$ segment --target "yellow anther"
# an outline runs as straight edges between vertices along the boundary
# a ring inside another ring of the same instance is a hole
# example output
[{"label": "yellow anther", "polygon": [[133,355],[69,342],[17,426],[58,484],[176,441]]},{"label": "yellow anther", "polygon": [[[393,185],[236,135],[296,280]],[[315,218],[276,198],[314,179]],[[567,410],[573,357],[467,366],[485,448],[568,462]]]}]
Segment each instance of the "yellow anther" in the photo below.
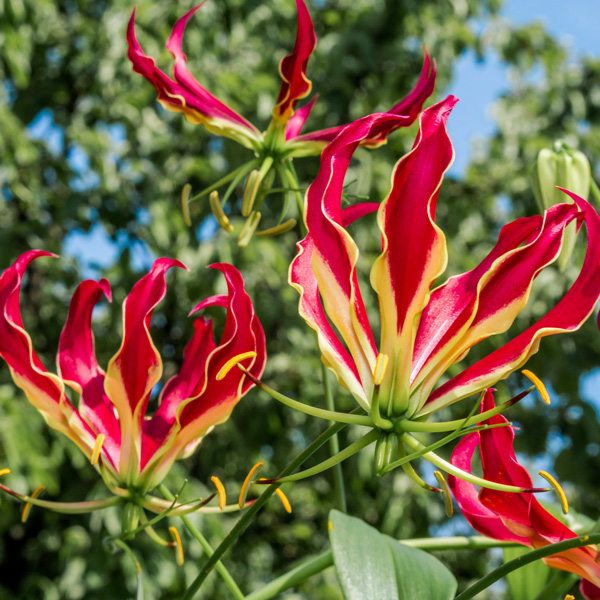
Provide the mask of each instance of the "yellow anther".
[{"label": "yellow anther", "polygon": [[552,475],[545,471],[539,470],[539,475],[545,479],[552,487],[555,491],[559,497],[561,504],[563,513],[567,514],[569,509],[568,502],[566,495],[564,491],[556,479]]},{"label": "yellow anther", "polygon": [[451,497],[449,489],[446,481],[441,471],[437,470],[434,474],[439,485],[444,499],[445,511],[447,516],[450,517],[453,515],[453,506]]},{"label": "yellow anther", "polygon": [[189,183],[184,185],[181,194],[181,200],[182,212],[186,225],[190,226],[192,225],[190,212],[189,211],[189,196],[190,198],[192,188]]},{"label": "yellow anther", "polygon": [[0,476],[7,474],[9,474],[11,472],[10,469],[6,468],[2,469],[0,469]]},{"label": "yellow anther", "polygon": [[90,462],[92,465],[96,465],[99,459],[103,444],[105,440],[105,434],[99,434],[96,439],[95,444],[90,458]]},{"label": "yellow anther", "polygon": [[380,353],[377,358],[375,366],[373,373],[373,381],[375,385],[379,386],[382,382],[386,372],[389,360],[389,356],[386,354]]},{"label": "yellow anther", "polygon": [[333,530],[333,525],[331,521],[329,519],[328,524],[328,530],[331,531]]},{"label": "yellow anther", "polygon": [[[277,496],[278,496],[284,507],[287,513],[291,513],[292,511],[291,502],[290,504],[289,500],[283,491],[279,488],[277,488],[275,492]],[[266,478],[261,478],[257,480],[260,481],[266,481]]]},{"label": "yellow anther", "polygon": [[175,547],[176,557],[176,561],[178,565],[184,565],[184,556],[183,549],[180,536],[178,530],[173,526],[169,526],[169,532],[171,536],[173,543]]},{"label": "yellow anther", "polygon": [[564,599],[565,600],[575,600],[575,596],[571,595],[572,594],[567,594]]},{"label": "yellow anther", "polygon": [[240,492],[238,505],[241,510],[244,505],[250,484],[254,481],[257,475],[264,466],[264,462],[257,462],[251,469],[247,475],[243,483]]},{"label": "yellow anther", "polygon": [[[21,518],[21,522],[24,523],[26,522],[30,512],[31,508],[31,502],[26,502],[22,512]],[[31,500],[32,499],[38,496],[46,487],[40,484],[33,492],[30,496]]]},{"label": "yellow anther", "polygon": [[280,225],[260,231],[255,234],[258,237],[262,237],[280,235],[289,231],[294,228],[297,222],[295,218],[291,218]]},{"label": "yellow anther", "polygon": [[213,214],[218,223],[225,231],[229,233],[233,231],[233,227],[223,210],[220,202],[218,193],[215,189],[215,191],[211,192],[209,196],[209,203]]},{"label": "yellow anther", "polygon": [[219,499],[219,507],[222,511],[226,504],[226,491],[224,486],[219,478],[215,476],[212,476],[211,479],[217,490]]},{"label": "yellow anther", "polygon": [[216,379],[218,380],[222,380],[234,366],[246,358],[255,357],[258,355],[255,351],[249,351],[237,355],[228,360],[221,368],[217,374]]},{"label": "yellow anther", "polygon": [[242,203],[241,212],[243,216],[247,216],[251,213],[261,180],[258,170],[253,170],[249,175],[245,189]]},{"label": "yellow anther", "polygon": [[246,221],[240,232],[238,240],[238,246],[242,247],[246,247],[252,238],[257,228],[261,218],[261,212],[253,211]]},{"label": "yellow anther", "polygon": [[547,404],[551,403],[549,394],[542,381],[532,372],[528,370],[522,370],[521,373],[526,377],[534,384],[543,400]]}]

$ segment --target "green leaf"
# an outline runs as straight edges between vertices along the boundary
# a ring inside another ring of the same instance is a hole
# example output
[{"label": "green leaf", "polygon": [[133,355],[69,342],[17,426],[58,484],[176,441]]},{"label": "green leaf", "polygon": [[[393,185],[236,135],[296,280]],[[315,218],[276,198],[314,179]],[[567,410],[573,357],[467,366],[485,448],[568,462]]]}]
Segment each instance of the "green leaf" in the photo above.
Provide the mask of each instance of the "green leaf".
[{"label": "green leaf", "polygon": [[[550,568],[539,559],[510,573],[506,577],[509,585],[511,600],[530,600],[538,595],[544,588],[550,572]],[[530,547],[508,547],[504,549],[504,561],[507,562],[531,551]]]},{"label": "green leaf", "polygon": [[336,568],[342,589],[347,600],[415,600],[451,600],[455,595],[457,584],[453,575],[439,560],[427,553],[403,544],[388,536],[382,534],[361,520],[333,510],[329,514],[330,541]]}]

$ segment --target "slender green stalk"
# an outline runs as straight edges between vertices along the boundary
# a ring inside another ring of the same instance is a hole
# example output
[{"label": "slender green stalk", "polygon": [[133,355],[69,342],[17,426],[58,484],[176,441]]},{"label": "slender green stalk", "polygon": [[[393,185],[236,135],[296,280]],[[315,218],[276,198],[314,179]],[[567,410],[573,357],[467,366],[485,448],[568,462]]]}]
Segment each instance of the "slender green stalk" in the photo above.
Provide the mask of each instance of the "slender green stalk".
[{"label": "slender green stalk", "polygon": [[372,421],[369,416],[346,413],[342,413],[330,410],[320,409],[292,399],[269,387],[254,376],[244,367],[238,363],[238,367],[255,383],[255,385],[274,399],[289,407],[314,417],[320,418],[340,423],[360,425],[370,427],[374,426]]},{"label": "slender green stalk", "polygon": [[[216,563],[216,569],[236,600],[244,600],[244,595],[239,588],[235,581],[221,561]],[[198,542],[204,551],[206,555],[210,557],[214,552],[208,541],[192,523],[187,516],[182,516],[181,519],[190,533]],[[175,502],[175,496],[168,490],[164,484],[160,484],[157,488],[162,495],[169,501]]]},{"label": "slender green stalk", "polygon": [[[361,438],[348,446],[342,451],[317,465],[303,471],[282,477],[277,477],[274,481],[280,484],[293,481],[297,481],[320,473],[340,463],[376,441],[380,431],[373,429]],[[267,484],[270,483],[270,480],[261,483]]]},{"label": "slender green stalk", "polygon": [[[216,564],[250,523],[256,514],[279,487],[279,482],[267,487],[255,502],[240,519],[202,567],[199,574],[189,587],[181,600],[191,600]],[[324,444],[328,441],[330,437],[340,431],[345,425],[339,423],[330,427],[318,437],[281,471],[280,477],[284,477],[298,468]]]},{"label": "slender green stalk", "polygon": [[[347,512],[347,504],[341,462],[333,467],[333,472],[334,486],[336,501],[336,507],[343,512]],[[326,405],[328,410],[334,412],[335,407],[331,383],[327,367],[321,362],[322,375]],[[330,438],[329,443],[330,453],[334,456],[340,452],[340,448],[338,436],[336,433]]]},{"label": "slender green stalk", "polygon": [[600,202],[600,189],[593,178],[592,177],[590,184],[590,190],[592,194],[592,195],[597,202]]},{"label": "slender green stalk", "polygon": [[460,427],[468,427],[484,421],[491,417],[501,413],[515,404],[535,389],[535,386],[531,386],[523,392],[511,399],[491,409],[470,417],[465,420],[459,419],[450,421],[433,423],[425,422],[411,421],[407,419],[399,420],[396,424],[397,430],[407,432],[439,433],[449,431],[454,431]]},{"label": "slender green stalk", "polygon": [[510,561],[502,565],[485,576],[473,585],[456,597],[455,600],[468,600],[475,597],[479,593],[503,577],[515,570],[536,560],[576,548],[599,543],[600,541],[600,534],[587,535],[574,538],[539,548]]},{"label": "slender green stalk", "polygon": [[242,172],[248,171],[258,164],[258,159],[253,159],[230,172],[215,183],[201,191],[193,197],[188,200],[191,202],[197,200],[207,195],[233,179]]},{"label": "slender green stalk", "polygon": [[[312,576],[333,566],[333,555],[330,549],[321,554],[312,557],[278,578],[270,582],[262,588],[246,596],[246,600],[268,600],[287,590],[303,582]],[[520,545],[510,542],[503,542],[480,536],[467,537],[457,536],[458,537],[435,538],[419,538],[411,540],[399,540],[405,545],[425,550],[469,550],[516,546]]]},{"label": "slender green stalk", "polygon": [[[499,491],[514,493],[532,492],[533,489],[538,492],[551,490],[548,488],[535,488],[529,489],[493,482],[476,476],[456,467],[430,451],[427,451],[422,454],[424,458],[442,470],[461,479],[482,487]],[[422,450],[427,448],[416,439],[407,433],[403,438],[404,443],[415,450]]]}]

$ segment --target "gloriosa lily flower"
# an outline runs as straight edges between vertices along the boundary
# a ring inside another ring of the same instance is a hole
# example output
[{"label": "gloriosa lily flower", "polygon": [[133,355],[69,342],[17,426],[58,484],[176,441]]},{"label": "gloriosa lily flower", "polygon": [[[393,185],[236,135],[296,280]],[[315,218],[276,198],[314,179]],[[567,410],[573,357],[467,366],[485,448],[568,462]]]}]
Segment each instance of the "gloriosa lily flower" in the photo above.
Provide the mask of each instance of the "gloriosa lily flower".
[{"label": "gloriosa lily flower", "polygon": [[[207,298],[198,304],[189,314],[210,306],[219,306],[228,310],[223,335],[218,345],[214,342],[211,321],[201,316],[194,323],[194,335],[186,347],[181,370],[164,385],[154,415],[147,415],[151,392],[161,378],[162,363],[149,331],[152,312],[166,293],[165,273],[172,267],[186,268],[180,261],[163,258],[156,260],[151,270],[137,282],[123,303],[123,342],[104,373],[96,361],[91,323],[92,311],[103,295],[110,301],[110,285],[106,279],[82,281],[72,298],[66,323],[60,338],[57,360],[58,376],[47,371],[33,349],[30,336],[23,327],[19,306],[19,293],[24,272],[33,259],[50,254],[36,249],[24,254],[0,276],[0,355],[7,363],[15,382],[51,427],[65,434],[80,448],[103,477],[109,488],[123,497],[142,498],[164,478],[175,460],[190,455],[210,430],[227,419],[235,405],[254,383],[237,368],[225,378],[217,380],[218,372],[242,354],[245,367],[258,377],[266,364],[264,332],[245,291],[240,273],[230,265],[222,263],[211,265],[223,273],[227,283],[228,293]],[[67,387],[79,395],[79,403],[72,403],[67,395]],[[156,508],[150,499],[147,508]]]},{"label": "gloriosa lily flower", "polygon": [[[467,521],[479,532],[494,539],[527,545],[535,549],[578,536],[574,532],[544,509],[532,494],[512,494],[490,489],[483,489],[478,493],[472,484],[450,476],[448,483]],[[512,427],[501,427],[470,434],[462,439],[453,453],[451,461],[456,467],[471,472],[471,462],[475,450],[479,446],[484,477],[492,481],[526,487],[530,487],[532,482],[527,470],[517,462],[513,447],[514,433]],[[568,550],[543,559],[549,566],[582,576],[581,589],[582,595],[588,600],[597,600],[600,596],[600,556],[595,548],[589,546]],[[481,412],[494,408],[493,390],[487,390],[481,405]],[[504,417],[498,415],[486,420],[488,424],[508,423]]]},{"label": "gloriosa lily flower", "polygon": [[[233,229],[221,207],[235,187],[251,170],[255,169],[249,177],[241,213],[249,218],[240,236],[240,245],[245,245],[258,225],[260,204],[271,186],[275,175],[280,178],[283,186],[296,191],[297,202],[301,203],[301,197],[297,192],[298,184],[291,158],[320,154],[326,144],[335,138],[345,126],[340,126],[301,135],[301,131],[311,111],[316,97],[296,111],[297,103],[311,92],[311,83],[306,74],[308,61],[316,45],[316,38],[311,17],[303,0],[296,0],[298,19],[297,35],[292,53],[284,57],[279,65],[282,83],[269,127],[265,134],[202,87],[188,70],[182,44],[184,30],[189,20],[202,4],[192,9],[177,21],[165,46],[174,58],[172,78],[157,68],[153,59],[144,53],[136,38],[134,29],[135,9],[127,27],[128,56],[133,65],[133,70],[142,75],[157,89],[159,102],[168,110],[183,113],[190,122],[203,125],[211,133],[228,137],[254,151],[256,157],[215,184],[196,197],[212,192],[211,207],[220,225],[229,232]],[[390,108],[389,112],[398,115],[393,125],[360,141],[360,145],[373,147],[385,143],[388,134],[397,128],[409,126],[416,119],[425,101],[433,91],[435,83],[435,65],[426,52],[423,68],[417,84],[405,99]],[[295,223],[288,220],[285,224],[266,230],[263,234],[280,233],[293,227]],[[220,201],[215,190],[229,181],[233,183]],[[189,190],[184,190],[184,210],[189,200]]]},{"label": "gloriosa lily flower", "polygon": [[[432,291],[433,282],[442,274],[448,261],[444,234],[435,222],[436,203],[443,176],[454,158],[445,122],[457,99],[450,97],[420,114],[420,129],[412,150],[397,163],[393,173],[390,193],[382,203],[362,203],[341,210],[342,185],[352,155],[362,140],[384,134],[396,125],[396,115],[375,114],[350,124],[323,152],[320,171],[306,194],[305,217],[308,234],[298,245],[299,251],[290,268],[290,283],[300,292],[300,314],[317,332],[323,360],[381,429],[409,431],[411,424],[446,406],[488,388],[522,366],[538,349],[542,336],[576,330],[591,313],[600,295],[600,218],[587,202],[571,193],[574,203],[553,206],[542,215],[518,219],[502,228],[495,247],[476,269],[453,277]],[[559,255],[566,225],[586,223],[588,238],[587,254],[578,278],[556,307],[524,332],[440,385],[439,381],[450,366],[463,359],[471,347],[487,337],[507,331],[526,304],[534,278]],[[372,332],[356,272],[359,249],[346,227],[357,218],[375,210],[382,239],[382,252],[372,266],[370,280],[379,300],[381,329],[378,341]]]}]

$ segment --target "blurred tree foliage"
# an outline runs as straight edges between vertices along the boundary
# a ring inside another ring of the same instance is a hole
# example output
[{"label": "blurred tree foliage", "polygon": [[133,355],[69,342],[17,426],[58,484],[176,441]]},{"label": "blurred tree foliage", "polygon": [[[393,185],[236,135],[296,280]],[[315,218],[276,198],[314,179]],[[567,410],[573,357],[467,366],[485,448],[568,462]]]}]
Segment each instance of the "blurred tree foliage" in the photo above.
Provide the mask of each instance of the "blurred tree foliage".
[{"label": "blurred tree foliage", "polygon": [[[155,103],[155,90],[130,68],[124,34],[134,4],[120,0],[0,0],[0,265],[4,268],[26,249],[41,248],[58,253],[78,232],[105,231],[120,251],[117,262],[94,270],[111,279],[115,301],[98,312],[95,327],[98,361],[104,366],[120,344],[120,311],[123,298],[140,275],[131,256],[170,256],[184,260],[191,272],[171,273],[169,294],[154,315],[152,333],[164,359],[165,380],[176,371],[191,330],[190,308],[224,284],[206,265],[219,260],[231,261],[241,270],[266,331],[270,358],[264,378],[282,392],[318,405],[323,402],[315,335],[297,316],[297,295],[285,282],[299,232],[280,238],[255,240],[244,250],[217,228],[205,202],[192,205],[193,229],[186,226],[179,207],[179,192],[186,182],[199,191],[248,158],[238,145],[211,136]],[[528,171],[538,151],[560,137],[584,151],[596,166],[600,157],[600,60],[573,57],[537,23],[517,28],[499,18],[500,0],[315,0],[309,3],[319,42],[307,73],[320,97],[306,128],[315,129],[345,122],[392,105],[409,90],[420,73],[424,43],[438,64],[437,99],[448,88],[456,59],[464,52],[497,53],[510,68],[511,88],[494,106],[497,133],[480,144],[464,178],[447,180],[441,194],[437,220],[448,235],[451,273],[472,268],[490,247],[500,227],[511,218],[536,212]],[[101,539],[119,531],[117,512],[69,518],[35,509],[26,525],[19,523],[20,506],[2,497],[0,516],[0,597],[10,599],[120,599],[134,596],[135,574],[127,556],[106,554]],[[268,122],[279,85],[277,62],[291,49],[296,29],[293,0],[210,0],[188,26],[184,43],[191,70],[208,89],[257,124]],[[579,375],[599,366],[600,337],[592,321],[575,335],[546,341],[530,365],[561,397],[549,410],[531,401],[514,408],[512,416],[529,434],[517,437],[520,451],[536,456],[549,454],[576,507],[596,519],[600,513],[596,479],[599,465],[598,422],[596,410],[579,396]],[[271,476],[325,427],[322,423],[282,407],[254,390],[236,409],[231,419],[207,437],[194,457],[175,467],[167,482],[174,491],[191,472],[187,498],[207,493],[214,473],[235,493],[250,466],[260,458]],[[103,485],[78,451],[46,426],[10,381],[7,368],[0,370],[0,466],[11,467],[10,485],[21,491],[45,484],[47,497],[67,501],[103,496]],[[295,513],[288,517],[273,500],[226,558],[228,567],[245,591],[256,589],[302,558],[327,547],[326,515],[334,500],[330,473],[288,487]],[[398,538],[471,531],[459,517],[447,523],[441,503],[396,474],[375,480],[367,451],[344,464],[350,512]],[[44,363],[51,369],[71,293],[82,277],[76,258],[38,260],[32,267],[22,299],[24,322]],[[133,545],[144,569],[146,598],[177,598],[202,561],[196,543],[184,535],[188,558],[184,569],[176,568],[172,555],[140,534]],[[350,193],[384,198],[393,164],[412,144],[416,128],[395,133],[384,148],[359,152],[352,168]],[[164,45],[175,19],[192,6],[190,2],[138,2],[137,31],[142,46],[167,71],[171,63]],[[530,311],[514,326],[522,327],[554,303],[566,286],[564,275],[544,275],[534,290]],[[465,582],[490,568],[489,554],[440,556]],[[332,570],[289,593],[287,598],[341,598]],[[232,525],[235,515],[196,519],[215,546]],[[363,245],[365,270],[379,242],[371,219],[354,228]],[[308,185],[318,170],[318,158],[296,161],[301,181]],[[212,574],[203,597],[217,600],[230,597],[219,578]],[[521,390],[525,383],[516,374],[498,387],[502,396]],[[351,398],[336,388],[339,409],[352,408]],[[354,440],[359,433],[350,429],[342,434],[342,444]]]}]

